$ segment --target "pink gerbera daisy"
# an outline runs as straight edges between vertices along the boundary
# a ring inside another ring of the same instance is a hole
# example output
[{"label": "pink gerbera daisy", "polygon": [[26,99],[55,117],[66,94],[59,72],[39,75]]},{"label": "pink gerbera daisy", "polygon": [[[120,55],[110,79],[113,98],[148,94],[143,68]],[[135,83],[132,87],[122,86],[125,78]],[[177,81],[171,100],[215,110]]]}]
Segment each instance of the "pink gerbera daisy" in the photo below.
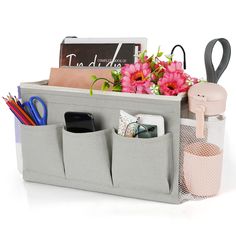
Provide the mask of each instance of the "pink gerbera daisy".
[{"label": "pink gerbera daisy", "polygon": [[167,67],[166,65],[166,70],[162,78],[159,79],[158,84],[159,85],[161,94],[168,95],[176,95],[182,92],[186,92],[189,88],[188,84],[186,83],[186,79],[190,77],[186,74],[185,74],[183,69],[182,68],[182,64],[183,63],[174,61],[175,62],[171,62]]},{"label": "pink gerbera daisy", "polygon": [[161,94],[167,95],[171,95],[170,96],[179,94],[181,92],[185,92],[188,90],[189,86],[186,84],[185,79],[178,74],[170,74],[166,75],[166,73],[163,78],[159,79],[158,84],[159,85]]},{"label": "pink gerbera daisy", "polygon": [[147,63],[136,62],[135,64],[126,64],[121,70],[121,76],[122,74],[121,80],[122,88],[122,92],[135,93],[142,93],[147,94],[151,93],[151,92],[150,88],[153,83],[151,81],[150,77],[151,69],[149,63],[145,62]]}]

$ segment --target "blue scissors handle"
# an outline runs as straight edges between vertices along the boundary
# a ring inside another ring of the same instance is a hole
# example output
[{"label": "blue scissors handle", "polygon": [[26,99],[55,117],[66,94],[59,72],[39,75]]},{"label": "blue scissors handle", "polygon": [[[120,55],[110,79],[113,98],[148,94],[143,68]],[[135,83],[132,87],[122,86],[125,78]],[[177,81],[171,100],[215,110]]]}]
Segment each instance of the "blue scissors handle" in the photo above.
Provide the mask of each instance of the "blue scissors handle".
[{"label": "blue scissors handle", "polygon": [[[46,125],[47,123],[47,109],[46,105],[42,99],[40,97],[36,96],[33,96],[28,99],[30,100],[26,102],[22,105],[26,106],[31,116],[34,120],[37,125]],[[43,116],[41,117],[39,113],[35,103],[36,101],[40,103],[42,105],[43,109]]]}]

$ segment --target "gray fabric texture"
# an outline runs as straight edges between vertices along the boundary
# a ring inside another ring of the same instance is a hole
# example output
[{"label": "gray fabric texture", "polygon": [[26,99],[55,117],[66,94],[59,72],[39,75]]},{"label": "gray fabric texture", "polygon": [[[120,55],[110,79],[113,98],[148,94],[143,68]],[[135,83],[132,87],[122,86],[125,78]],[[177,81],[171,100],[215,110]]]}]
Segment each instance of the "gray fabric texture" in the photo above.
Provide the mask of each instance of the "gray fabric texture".
[{"label": "gray fabric texture", "polygon": [[[48,110],[48,126],[30,127],[23,127],[22,141],[24,165],[23,178],[29,181],[81,189],[150,200],[172,203],[179,203],[179,152],[180,130],[180,114],[182,98],[178,96],[174,97],[149,95],[119,93],[94,91],[94,95],[90,96],[88,90],[46,86],[47,82],[27,83],[21,84],[22,101],[27,101],[32,95],[41,97],[46,103]],[[162,137],[148,140],[136,140],[124,141],[123,137],[118,137],[113,134],[113,138],[109,137],[113,128],[117,128],[121,108],[132,115],[139,114],[147,114],[160,115],[164,117],[166,134]],[[93,114],[97,130],[102,130],[89,134],[71,134],[64,130],[62,126],[50,125],[64,123],[64,113],[68,111],[88,112]],[[150,160],[150,163],[145,162],[145,158]],[[132,157],[131,152],[137,154]],[[65,161],[65,175],[63,166]],[[143,172],[138,168],[143,167]],[[111,184],[114,177],[114,185]]]},{"label": "gray fabric texture", "polygon": [[112,171],[114,186],[119,187],[141,189],[148,191],[158,192],[165,193],[169,193],[169,165],[172,161],[172,135],[169,133],[160,137],[154,138],[133,138],[125,137],[118,135],[114,130],[113,135],[113,154]]},{"label": "gray fabric texture", "polygon": [[110,169],[111,161],[111,145],[109,145],[111,138],[111,130],[104,130],[95,132],[85,133],[73,133],[63,130],[63,149],[65,168],[66,176],[68,179],[72,179],[95,183],[102,185],[106,185],[110,186],[112,185]]},{"label": "gray fabric texture", "polygon": [[64,168],[62,150],[62,125],[33,126],[21,125],[21,138],[22,144],[23,166],[23,170],[29,170],[37,172],[43,174],[56,176],[60,177],[64,177]]}]

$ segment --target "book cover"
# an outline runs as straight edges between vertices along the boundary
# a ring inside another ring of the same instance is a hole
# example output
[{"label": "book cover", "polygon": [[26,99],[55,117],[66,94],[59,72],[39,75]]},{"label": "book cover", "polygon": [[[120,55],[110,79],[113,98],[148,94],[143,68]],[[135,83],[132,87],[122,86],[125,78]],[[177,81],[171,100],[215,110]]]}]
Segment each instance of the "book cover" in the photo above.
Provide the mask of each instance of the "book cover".
[{"label": "book cover", "polygon": [[117,67],[115,68],[121,67],[126,64],[130,64],[134,63],[137,59],[138,54],[140,50],[141,45],[134,43],[75,43],[62,43],[61,45],[59,66],[67,66],[90,67]]}]

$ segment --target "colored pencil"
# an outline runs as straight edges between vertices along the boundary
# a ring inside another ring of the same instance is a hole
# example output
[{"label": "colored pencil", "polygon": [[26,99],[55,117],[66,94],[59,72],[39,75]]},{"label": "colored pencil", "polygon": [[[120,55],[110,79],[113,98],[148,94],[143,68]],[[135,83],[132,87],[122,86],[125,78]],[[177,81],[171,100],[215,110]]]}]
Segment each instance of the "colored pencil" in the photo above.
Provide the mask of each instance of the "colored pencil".
[{"label": "colored pencil", "polygon": [[11,111],[19,121],[23,124],[25,123],[21,120],[21,118],[17,116],[11,108],[9,108]]},{"label": "colored pencil", "polygon": [[34,121],[33,121],[31,117],[29,117],[29,116],[21,107],[14,99],[10,94],[9,92],[10,97],[10,101],[9,101],[12,105],[16,107],[16,110],[17,108],[28,121],[32,126],[35,126],[36,125]]},{"label": "colored pencil", "polygon": [[3,97],[4,100],[13,113],[17,116],[16,117],[20,119],[23,124],[27,125],[31,125],[31,124],[15,106],[7,99]]},{"label": "colored pencil", "polygon": [[[17,97],[15,96],[14,96],[16,102],[23,110],[24,108],[23,106]],[[25,110],[25,112],[26,112],[26,111]]]}]

